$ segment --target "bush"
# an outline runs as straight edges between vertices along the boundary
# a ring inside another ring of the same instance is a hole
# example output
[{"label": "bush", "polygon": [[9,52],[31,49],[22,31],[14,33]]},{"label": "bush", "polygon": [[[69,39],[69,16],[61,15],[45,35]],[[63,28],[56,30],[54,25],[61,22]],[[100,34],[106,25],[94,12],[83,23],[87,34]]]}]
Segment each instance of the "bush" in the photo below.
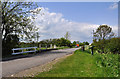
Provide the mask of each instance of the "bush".
[{"label": "bush", "polygon": [[[119,69],[118,64],[119,64],[118,59],[118,54],[113,54],[107,53],[109,54],[96,54],[96,65],[99,67],[103,68],[105,72],[108,72],[108,76],[113,76],[117,77],[119,73],[118,70]],[[109,70],[111,71],[108,71]]]},{"label": "bush", "polygon": [[107,53],[107,50],[105,50],[106,46],[108,42],[108,40],[100,40],[98,41],[94,41],[94,43],[92,45],[96,46],[95,47],[94,51],[95,50],[96,50],[100,53]]},{"label": "bush", "polygon": [[120,53],[120,38],[112,38],[109,43],[108,43],[106,47],[109,51],[109,52],[116,53]]},{"label": "bush", "polygon": [[116,53],[120,53],[120,38],[114,38],[105,40],[93,41],[95,42],[91,45],[95,45],[94,51],[95,50],[96,50],[100,53],[109,53],[110,52],[115,54]]}]

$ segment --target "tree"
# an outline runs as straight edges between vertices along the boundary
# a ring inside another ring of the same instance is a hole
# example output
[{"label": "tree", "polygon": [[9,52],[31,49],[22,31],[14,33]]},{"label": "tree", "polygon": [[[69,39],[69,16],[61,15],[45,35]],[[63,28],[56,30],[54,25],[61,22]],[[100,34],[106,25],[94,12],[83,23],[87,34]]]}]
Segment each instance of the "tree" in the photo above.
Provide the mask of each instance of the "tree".
[{"label": "tree", "polygon": [[95,39],[93,41],[94,46],[95,44],[97,51],[98,49],[98,52],[102,53],[106,53],[106,50],[105,50],[107,42],[109,41],[106,41],[114,36],[114,32],[113,34],[112,29],[110,26],[106,25],[101,25],[95,30],[97,31],[93,33],[95,34],[93,35]]},{"label": "tree", "polygon": [[[5,41],[8,35],[11,34],[16,35],[14,34],[19,35],[19,37],[29,38],[29,39],[33,37],[34,36],[34,32],[37,30],[35,26],[33,25],[33,21],[32,23],[30,18],[29,18],[30,16],[34,17],[35,15],[30,14],[34,12],[30,9],[34,9],[36,8],[36,4],[31,2],[2,2],[2,28],[1,26],[2,32],[2,40]],[[37,11],[35,12],[37,13],[39,11],[41,11],[39,10]],[[26,35],[23,35],[24,34]]]},{"label": "tree", "polygon": [[65,37],[64,35],[65,39],[69,40],[70,38],[70,33],[68,32],[66,32]]},{"label": "tree", "polygon": [[64,38],[60,38],[60,46],[68,46],[69,47],[71,43],[71,41]]},{"label": "tree", "polygon": [[60,46],[60,39],[52,39],[52,44],[58,46]]},{"label": "tree", "polygon": [[[35,16],[35,13],[38,13],[40,10],[41,9],[34,11],[31,10],[34,9],[37,7],[36,3],[30,2],[1,2],[2,9],[0,9],[0,10],[2,14],[2,23],[1,27],[2,37],[2,48],[4,53],[5,53],[4,50],[10,50],[18,44],[19,43],[16,43],[20,41],[14,41],[19,39],[20,40],[24,39],[25,40],[32,40],[32,38],[34,38],[37,28],[36,27],[32,21],[31,19]],[[6,52],[9,53],[11,52]]]},{"label": "tree", "polygon": [[95,31],[93,36],[98,40],[102,39],[101,40],[112,38],[114,35],[113,31],[112,33],[112,28],[110,26],[106,25],[101,25],[96,29],[96,33]]},{"label": "tree", "polygon": [[5,42],[4,40],[2,43],[2,51],[5,53],[2,53],[3,56],[8,55],[12,54],[11,53],[9,53],[13,51],[11,49],[15,47],[18,47],[19,41],[19,39],[17,35],[8,35]]},{"label": "tree", "polygon": [[87,42],[83,42],[84,45],[89,45],[89,43]]},{"label": "tree", "polygon": [[79,46],[83,46],[84,44],[80,42],[79,45]]},{"label": "tree", "polygon": [[77,42],[76,44],[76,40],[75,42],[74,40],[73,45],[76,46]]}]

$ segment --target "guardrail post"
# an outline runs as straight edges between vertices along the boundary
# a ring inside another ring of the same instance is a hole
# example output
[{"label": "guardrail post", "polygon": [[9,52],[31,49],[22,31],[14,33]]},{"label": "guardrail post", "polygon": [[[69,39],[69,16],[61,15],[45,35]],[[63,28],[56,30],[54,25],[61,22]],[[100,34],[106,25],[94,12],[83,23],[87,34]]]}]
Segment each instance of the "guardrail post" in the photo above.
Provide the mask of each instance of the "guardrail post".
[{"label": "guardrail post", "polygon": [[50,48],[52,48],[52,44],[50,44]]},{"label": "guardrail post", "polygon": [[54,48],[56,48],[56,45],[54,45]]},{"label": "guardrail post", "polygon": [[[14,50],[13,50],[13,53],[14,53]],[[14,48],[13,48],[14,49]]]},{"label": "guardrail post", "polygon": [[41,44],[39,44],[39,49],[41,52]]},{"label": "guardrail post", "polygon": [[36,54],[36,49],[38,48],[35,48],[35,52]]},{"label": "guardrail post", "polygon": [[46,44],[46,48],[47,50],[47,46]]},{"label": "guardrail post", "polygon": [[22,52],[20,53],[23,53],[24,52],[22,48]]}]

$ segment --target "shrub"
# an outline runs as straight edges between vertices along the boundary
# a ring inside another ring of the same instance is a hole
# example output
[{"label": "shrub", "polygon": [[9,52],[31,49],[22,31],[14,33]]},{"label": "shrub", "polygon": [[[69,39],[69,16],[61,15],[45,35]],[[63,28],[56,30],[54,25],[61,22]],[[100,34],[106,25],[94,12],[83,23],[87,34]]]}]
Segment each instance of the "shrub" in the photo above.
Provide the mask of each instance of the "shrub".
[{"label": "shrub", "polygon": [[119,53],[120,51],[120,38],[113,38],[111,39],[109,40],[111,41],[107,44],[106,48],[110,51],[109,52],[115,53]]},{"label": "shrub", "polygon": [[109,53],[110,52],[115,54],[116,53],[120,53],[120,38],[114,38],[105,40],[93,41],[95,42],[91,45],[95,45],[94,51],[95,50],[96,50],[100,53]]},{"label": "shrub", "polygon": [[[118,67],[119,69],[118,64],[119,64],[118,59],[118,54],[113,54],[107,53],[109,54],[96,54],[96,64],[98,67],[102,67],[105,71],[106,72],[108,72],[108,76],[113,76],[117,77],[119,73],[118,72]],[[108,71],[109,70],[111,71]]]}]

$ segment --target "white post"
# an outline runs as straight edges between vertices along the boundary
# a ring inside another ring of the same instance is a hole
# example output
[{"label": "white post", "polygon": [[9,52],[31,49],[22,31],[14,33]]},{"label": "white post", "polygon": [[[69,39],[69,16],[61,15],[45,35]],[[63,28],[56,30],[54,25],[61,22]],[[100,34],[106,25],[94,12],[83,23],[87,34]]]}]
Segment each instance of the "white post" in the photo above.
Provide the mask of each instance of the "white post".
[{"label": "white post", "polygon": [[50,44],[50,48],[52,48],[52,44]]},{"label": "white post", "polygon": [[54,48],[56,48],[56,45],[54,45]]},{"label": "white post", "polygon": [[47,50],[47,46],[46,44],[46,48]]},{"label": "white post", "polygon": [[35,52],[36,54],[36,49],[38,48],[35,48]]},{"label": "white post", "polygon": [[39,44],[39,50],[41,50],[41,44]]},{"label": "white post", "polygon": [[13,49],[13,54],[14,52],[14,47]]},{"label": "white post", "polygon": [[23,53],[24,52],[22,48],[22,52],[20,53]]}]

